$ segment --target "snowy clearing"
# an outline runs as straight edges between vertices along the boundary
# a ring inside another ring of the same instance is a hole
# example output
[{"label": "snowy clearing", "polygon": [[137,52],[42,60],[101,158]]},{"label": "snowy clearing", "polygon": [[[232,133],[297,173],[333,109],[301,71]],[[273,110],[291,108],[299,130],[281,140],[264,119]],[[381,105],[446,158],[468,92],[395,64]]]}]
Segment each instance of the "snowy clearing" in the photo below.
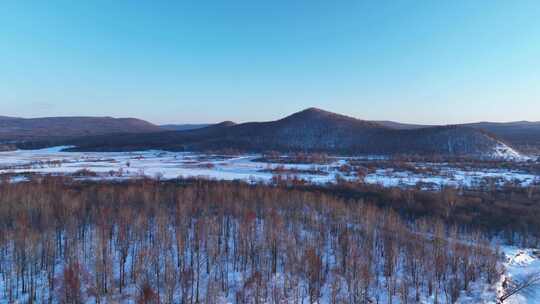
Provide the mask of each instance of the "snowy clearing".
[{"label": "snowy clearing", "polygon": [[[40,150],[22,150],[6,152],[0,152],[0,174],[11,174],[14,181],[21,180],[21,176],[33,173],[63,175],[75,175],[81,178],[108,179],[118,179],[144,176],[153,178],[172,179],[180,177],[198,177],[222,180],[240,180],[256,182],[270,182],[275,175],[296,177],[310,183],[322,184],[336,182],[336,178],[352,181],[361,179],[364,183],[377,184],[387,187],[392,186],[410,187],[420,185],[427,189],[437,189],[444,185],[460,187],[478,187],[489,182],[501,185],[508,183],[524,186],[540,183],[540,177],[534,174],[507,169],[493,168],[488,169],[458,168],[447,164],[421,163],[413,163],[416,168],[435,169],[427,172],[417,173],[390,167],[373,170],[360,179],[356,172],[344,172],[340,167],[360,158],[342,157],[333,157],[329,163],[323,164],[290,163],[284,164],[259,161],[260,155],[249,155],[229,156],[184,152],[149,151],[133,152],[62,152],[66,147],[54,147]],[[361,159],[373,159],[377,157],[373,157]]]}]

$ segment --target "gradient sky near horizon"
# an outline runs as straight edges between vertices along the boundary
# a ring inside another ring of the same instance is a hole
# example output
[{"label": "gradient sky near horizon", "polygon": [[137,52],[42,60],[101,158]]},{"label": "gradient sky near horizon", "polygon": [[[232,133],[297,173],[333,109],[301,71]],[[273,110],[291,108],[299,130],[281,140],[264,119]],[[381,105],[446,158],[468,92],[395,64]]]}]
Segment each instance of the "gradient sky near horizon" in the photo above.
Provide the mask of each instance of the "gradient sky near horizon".
[{"label": "gradient sky near horizon", "polygon": [[26,117],[80,115],[91,116],[139,117],[157,123],[192,123],[201,122],[271,120],[311,106],[366,119],[380,119],[419,123],[454,123],[478,121],[540,120],[540,3],[536,1],[461,1],[348,1],[286,0],[264,1],[121,1],[41,1],[7,0],[0,3],[0,115]]}]

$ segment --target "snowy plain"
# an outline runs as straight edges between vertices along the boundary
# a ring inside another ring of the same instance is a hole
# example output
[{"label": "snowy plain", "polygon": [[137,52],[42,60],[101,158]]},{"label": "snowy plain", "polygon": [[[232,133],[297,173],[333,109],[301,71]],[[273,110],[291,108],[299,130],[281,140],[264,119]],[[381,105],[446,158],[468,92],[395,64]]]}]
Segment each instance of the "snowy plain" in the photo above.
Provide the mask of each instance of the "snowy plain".
[{"label": "snowy plain", "polygon": [[[23,150],[0,152],[0,174],[10,174],[15,181],[28,174],[74,175],[82,170],[90,171],[95,179],[117,179],[139,177],[143,176],[152,178],[171,179],[182,177],[196,177],[223,180],[241,180],[253,182],[270,182],[275,175],[294,176],[309,183],[321,184],[336,182],[337,179],[358,180],[356,174],[343,172],[339,167],[359,158],[341,157],[334,157],[326,164],[287,163],[283,164],[259,161],[260,155],[242,155],[230,156],[185,152],[171,152],[154,150],[135,152],[62,152],[66,147],[55,147],[39,150]],[[420,185],[424,188],[436,189],[446,185],[458,187],[476,187],[490,179],[499,184],[510,183],[523,186],[540,183],[540,176],[516,170],[495,168],[483,169],[465,169],[446,164],[424,163],[414,163],[419,168],[434,168],[436,173],[417,173],[397,168],[387,167],[374,170],[361,178],[361,182],[376,184],[387,187],[392,186],[410,187]],[[91,176],[79,176],[79,178],[88,178]],[[279,167],[283,172],[275,172]]]}]

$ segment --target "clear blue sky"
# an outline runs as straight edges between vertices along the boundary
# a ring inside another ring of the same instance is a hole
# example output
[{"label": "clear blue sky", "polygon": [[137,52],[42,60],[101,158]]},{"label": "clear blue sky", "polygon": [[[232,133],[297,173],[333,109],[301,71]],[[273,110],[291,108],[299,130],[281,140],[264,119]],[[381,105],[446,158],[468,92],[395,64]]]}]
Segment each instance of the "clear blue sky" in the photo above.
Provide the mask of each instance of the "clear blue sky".
[{"label": "clear blue sky", "polygon": [[540,4],[537,0],[523,1],[455,1],[339,1],[296,0],[188,1],[41,1],[5,0],[0,2],[0,115],[31,117],[41,116],[90,115],[143,118],[156,123],[270,120],[310,106],[314,106],[366,119],[385,119],[422,123],[452,123],[478,121],[540,120]]}]

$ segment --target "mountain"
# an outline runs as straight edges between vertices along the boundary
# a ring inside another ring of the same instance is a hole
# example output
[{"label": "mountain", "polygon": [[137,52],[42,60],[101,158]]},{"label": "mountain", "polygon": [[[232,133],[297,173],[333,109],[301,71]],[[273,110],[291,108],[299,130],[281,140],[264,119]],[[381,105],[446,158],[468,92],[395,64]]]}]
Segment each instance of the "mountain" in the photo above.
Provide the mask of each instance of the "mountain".
[{"label": "mountain", "polygon": [[404,130],[409,129],[417,129],[429,127],[433,127],[436,125],[429,125],[413,124],[397,122],[385,120],[381,120],[383,121],[371,121],[373,122],[386,127],[394,129],[400,129]]},{"label": "mountain", "polygon": [[21,119],[17,117],[2,116],[0,116],[0,120],[8,120]]},{"label": "mountain", "polygon": [[183,131],[199,129],[204,128],[211,126],[231,126],[237,124],[231,121],[223,121],[223,122],[215,124],[172,124],[160,125],[160,126],[163,130],[176,131]]},{"label": "mountain", "polygon": [[101,135],[117,133],[139,133],[158,132],[163,130],[160,127],[139,119],[129,118],[93,117],[57,117],[35,118],[28,119],[22,118],[0,117],[0,142],[18,142],[41,141],[51,141],[84,136]]},{"label": "mountain", "polygon": [[256,152],[275,150],[287,152],[296,151],[323,152],[342,154],[406,154],[490,157],[497,156],[504,157],[516,156],[517,152],[496,137],[482,130],[464,126],[443,126],[409,129],[397,129],[384,126],[378,123],[354,118],[314,108],[310,108],[279,120],[266,122],[254,122],[238,124],[220,124],[198,129],[183,131],[171,131],[143,134],[135,134],[96,136],[83,138],[69,143],[77,146],[76,151],[109,151],[151,149],[161,149],[181,151],[212,150],[232,149]]},{"label": "mountain", "polygon": [[[511,144],[518,149],[525,152],[533,152],[537,153],[540,149],[540,122],[519,121],[515,122],[506,122],[502,123],[490,122],[483,122],[463,124],[459,125],[460,126],[469,127],[483,130],[496,136]],[[429,125],[409,124],[402,123],[391,121],[373,121],[379,124],[390,128],[404,130],[410,130],[422,128],[433,127]]]},{"label": "mountain", "polygon": [[160,125],[161,128],[165,130],[180,131],[192,130],[207,127],[211,124],[167,124],[165,125]]},{"label": "mountain", "polygon": [[501,138],[524,151],[538,153],[540,150],[540,122],[519,121],[517,122],[499,123],[487,122],[483,122],[468,124],[466,125],[468,126],[480,129],[485,130]]}]

